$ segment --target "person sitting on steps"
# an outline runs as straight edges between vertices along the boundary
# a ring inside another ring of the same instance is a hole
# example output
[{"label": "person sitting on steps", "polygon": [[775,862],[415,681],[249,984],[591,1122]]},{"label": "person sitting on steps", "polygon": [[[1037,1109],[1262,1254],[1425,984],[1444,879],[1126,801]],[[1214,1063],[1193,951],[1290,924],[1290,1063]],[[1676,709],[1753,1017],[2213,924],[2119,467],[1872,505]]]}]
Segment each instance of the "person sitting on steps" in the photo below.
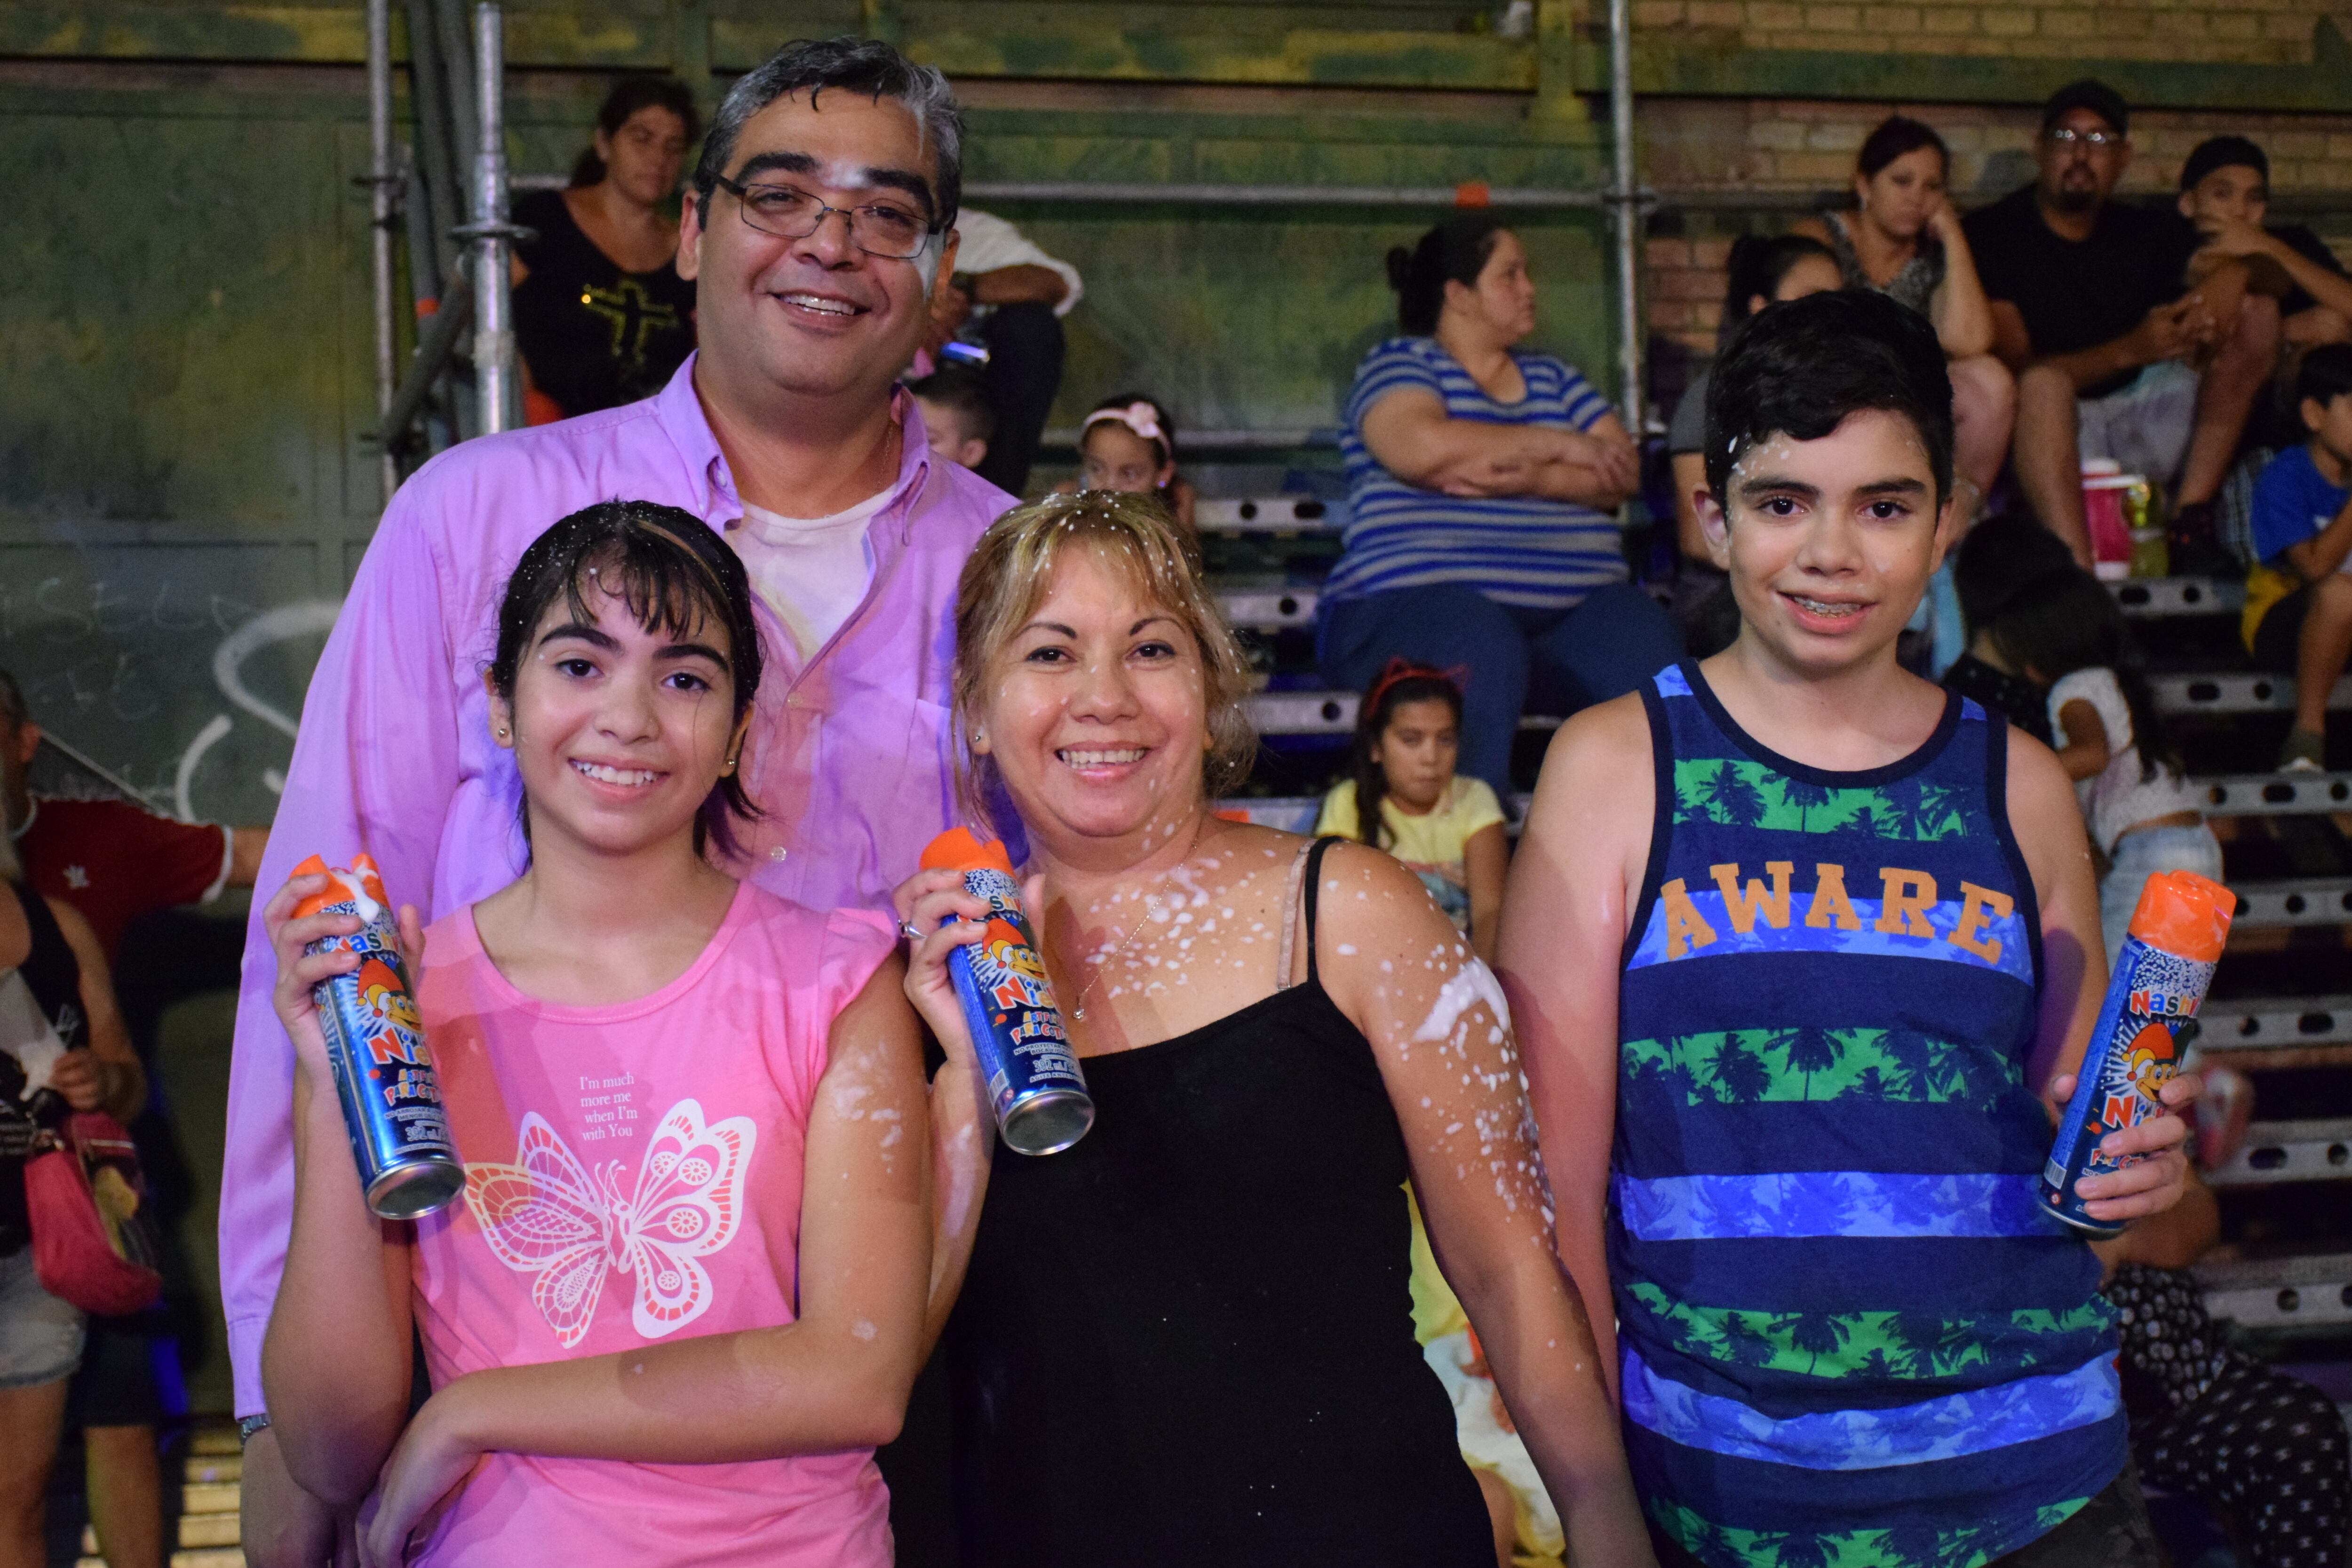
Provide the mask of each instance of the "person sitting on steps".
[{"label": "person sitting on steps", "polygon": [[2224,261],[2189,289],[2183,287],[2195,236],[2174,219],[2111,199],[2131,157],[2126,105],[2111,87],[2087,79],[2063,88],[2047,101],[2035,147],[2038,180],[1963,221],[1993,310],[1995,353],[2019,375],[2013,458],[2016,478],[2032,511],[2068,544],[2082,566],[2092,564],[2080,475],[2084,458],[2110,458],[2165,486],[2174,506],[2174,568],[2216,569],[2210,511],[2261,389],[2269,383],[2279,342],[2278,301],[2248,292],[2245,264]]}]

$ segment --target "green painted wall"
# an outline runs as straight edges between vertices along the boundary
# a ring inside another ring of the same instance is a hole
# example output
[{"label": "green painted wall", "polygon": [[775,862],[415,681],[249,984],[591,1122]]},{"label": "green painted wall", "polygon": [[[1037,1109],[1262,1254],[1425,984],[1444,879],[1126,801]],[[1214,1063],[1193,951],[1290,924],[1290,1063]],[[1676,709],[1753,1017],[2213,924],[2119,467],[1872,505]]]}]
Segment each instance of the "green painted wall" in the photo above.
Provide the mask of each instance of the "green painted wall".
[{"label": "green painted wall", "polygon": [[[86,11],[58,47],[193,54],[206,37],[282,63],[226,64],[132,58],[0,60],[0,161],[19,173],[0,240],[0,654],[53,730],[158,798],[213,817],[266,820],[324,616],[309,610],[341,594],[380,507],[371,426],[363,79],[352,66],[305,63],[348,48],[348,9],[247,8],[201,32],[179,7],[140,10],[150,32],[103,31],[104,7]],[[1069,321],[1070,356],[1059,423],[1107,392],[1139,384],[1170,400],[1183,428],[1331,426],[1357,361],[1391,320],[1380,258],[1434,216],[1390,210],[1097,208],[1064,204],[998,208],[1085,272],[1089,292]],[[1030,89],[1020,107],[975,107],[967,172],[972,180],[1161,178],[1424,185],[1593,184],[1599,151],[1581,114],[1533,115],[1528,96],[1380,91],[1190,103],[1183,89],[1136,87],[1056,110],[1055,90]],[[1528,217],[1523,225],[1544,287],[1542,343],[1601,373],[1610,352],[1599,219],[1590,213]],[[517,9],[518,55],[667,58],[680,5],[598,14]],[[517,71],[512,149],[518,169],[567,168],[603,89],[604,72]],[[0,8],[0,40],[27,50],[27,7]],[[809,7],[807,30],[847,25],[850,14]],[[749,37],[742,17],[709,36]]]}]

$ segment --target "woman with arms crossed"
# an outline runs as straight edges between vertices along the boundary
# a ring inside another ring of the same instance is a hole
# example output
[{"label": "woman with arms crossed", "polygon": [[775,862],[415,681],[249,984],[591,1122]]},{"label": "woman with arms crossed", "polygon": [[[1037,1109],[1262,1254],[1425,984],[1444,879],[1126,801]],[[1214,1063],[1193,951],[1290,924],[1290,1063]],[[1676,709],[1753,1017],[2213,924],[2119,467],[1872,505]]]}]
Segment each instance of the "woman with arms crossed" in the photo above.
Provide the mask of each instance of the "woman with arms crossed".
[{"label": "woman with arms crossed", "polygon": [[1253,744],[1241,708],[1248,668],[1163,508],[1147,498],[1094,492],[1016,509],[984,535],[961,580],[958,613],[958,726],[974,755],[973,798],[1010,800],[1030,847],[1026,904],[1099,1113],[1091,1132],[1067,1152],[1033,1159],[999,1152],[944,961],[986,912],[949,871],[919,873],[898,894],[915,932],[908,992],[950,1053],[932,1090],[942,1229],[931,1316],[950,1325],[958,1406],[957,1487],[967,1564],[1329,1564],[1486,1568],[1495,1553],[1478,1489],[1458,1454],[1450,1404],[1412,1339],[1404,1180],[1412,1178],[1434,1243],[1585,1564],[1649,1563],[1589,1326],[1550,1249],[1546,1195],[1507,1020],[1491,977],[1409,870],[1364,846],[1306,839],[1215,817],[1210,790],[1245,767]]}]

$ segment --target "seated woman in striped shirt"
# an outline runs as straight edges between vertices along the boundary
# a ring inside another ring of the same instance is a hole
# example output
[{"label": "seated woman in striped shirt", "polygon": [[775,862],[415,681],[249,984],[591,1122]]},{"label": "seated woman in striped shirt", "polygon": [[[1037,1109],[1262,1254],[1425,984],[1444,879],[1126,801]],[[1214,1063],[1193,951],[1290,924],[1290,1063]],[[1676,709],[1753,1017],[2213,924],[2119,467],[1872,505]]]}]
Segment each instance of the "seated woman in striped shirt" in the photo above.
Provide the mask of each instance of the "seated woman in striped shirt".
[{"label": "seated woman in striped shirt", "polygon": [[1326,679],[1360,690],[1391,658],[1467,670],[1460,769],[1507,795],[1510,740],[1524,710],[1563,716],[1633,689],[1681,650],[1670,619],[1629,577],[1613,513],[1638,488],[1638,451],[1608,403],[1572,366],[1516,347],[1535,330],[1535,289],[1521,240],[1488,212],[1458,213],[1386,259],[1402,334],[1376,346],[1360,366],[1342,432],[1351,492],[1342,557],[1325,587],[1318,656]]}]

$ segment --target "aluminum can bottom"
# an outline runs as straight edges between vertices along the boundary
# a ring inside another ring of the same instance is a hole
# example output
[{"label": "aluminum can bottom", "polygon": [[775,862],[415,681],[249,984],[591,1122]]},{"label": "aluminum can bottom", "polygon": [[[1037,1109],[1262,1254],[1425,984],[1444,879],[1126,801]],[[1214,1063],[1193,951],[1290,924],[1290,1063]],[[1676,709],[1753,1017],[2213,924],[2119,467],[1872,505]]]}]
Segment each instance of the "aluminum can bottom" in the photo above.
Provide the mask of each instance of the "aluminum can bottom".
[{"label": "aluminum can bottom", "polygon": [[436,1211],[456,1197],[465,1185],[466,1176],[462,1166],[443,1157],[432,1156],[402,1163],[384,1171],[369,1184],[365,1198],[372,1213],[383,1219],[412,1220]]},{"label": "aluminum can bottom", "polygon": [[1010,1148],[1025,1155],[1045,1155],[1061,1152],[1078,1142],[1090,1129],[1096,1114],[1091,1098],[1081,1089],[1050,1089],[1031,1093],[1008,1107],[1000,1119],[1000,1134]]}]

